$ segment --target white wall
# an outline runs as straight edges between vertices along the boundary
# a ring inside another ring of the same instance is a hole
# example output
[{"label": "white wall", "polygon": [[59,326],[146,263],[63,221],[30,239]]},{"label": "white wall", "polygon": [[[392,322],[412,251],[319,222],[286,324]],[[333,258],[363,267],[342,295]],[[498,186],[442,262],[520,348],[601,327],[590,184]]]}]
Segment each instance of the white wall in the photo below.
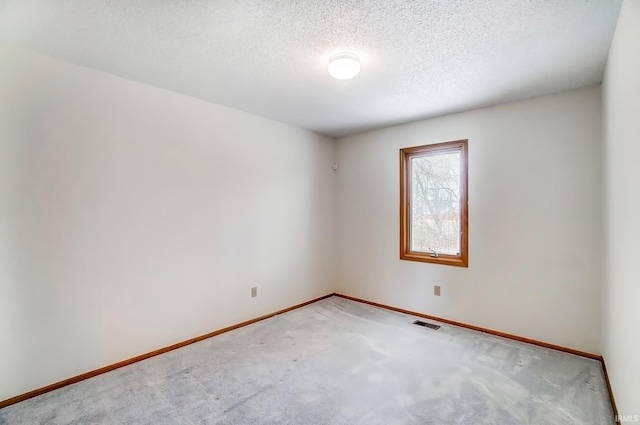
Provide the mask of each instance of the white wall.
[{"label": "white wall", "polygon": [[[584,89],[428,120],[338,139],[338,289],[349,295],[594,353],[600,353],[602,224],[601,219],[601,131],[600,85]],[[399,260],[399,148],[469,138],[469,268],[464,268]],[[442,285],[442,297],[433,297],[433,285]]]},{"label": "white wall", "polygon": [[603,98],[605,153],[605,225],[607,237],[607,261],[604,291],[604,357],[620,415],[640,415],[640,295],[640,270],[638,266],[638,258],[640,238],[640,167],[638,163],[640,156],[640,0],[626,0],[623,5],[610,52],[603,87]]},{"label": "white wall", "polygon": [[[0,45],[0,330],[0,400],[99,367],[332,292],[333,231],[335,210],[333,206],[335,141],[279,123],[20,50]],[[249,298],[251,286],[258,286],[258,298]]]}]

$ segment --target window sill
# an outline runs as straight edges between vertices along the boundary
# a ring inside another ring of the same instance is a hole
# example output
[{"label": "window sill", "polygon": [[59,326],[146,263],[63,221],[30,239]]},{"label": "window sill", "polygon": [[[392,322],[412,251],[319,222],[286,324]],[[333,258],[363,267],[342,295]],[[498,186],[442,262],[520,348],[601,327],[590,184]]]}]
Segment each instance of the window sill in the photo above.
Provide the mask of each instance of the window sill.
[{"label": "window sill", "polygon": [[418,252],[409,252],[407,253],[400,253],[400,259],[403,260],[430,263],[454,266],[461,267],[468,267],[468,263],[467,259],[459,256],[444,255],[440,255],[437,257],[433,257],[429,254]]}]

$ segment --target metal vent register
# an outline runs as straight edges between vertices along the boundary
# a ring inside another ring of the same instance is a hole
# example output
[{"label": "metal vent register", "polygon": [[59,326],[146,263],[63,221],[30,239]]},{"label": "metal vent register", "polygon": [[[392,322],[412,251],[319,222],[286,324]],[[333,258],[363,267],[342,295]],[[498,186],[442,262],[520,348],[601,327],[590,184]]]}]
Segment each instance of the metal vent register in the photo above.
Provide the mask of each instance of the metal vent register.
[{"label": "metal vent register", "polygon": [[442,326],[429,323],[417,320],[413,322],[413,324],[429,328],[435,330],[441,329],[439,328]]}]

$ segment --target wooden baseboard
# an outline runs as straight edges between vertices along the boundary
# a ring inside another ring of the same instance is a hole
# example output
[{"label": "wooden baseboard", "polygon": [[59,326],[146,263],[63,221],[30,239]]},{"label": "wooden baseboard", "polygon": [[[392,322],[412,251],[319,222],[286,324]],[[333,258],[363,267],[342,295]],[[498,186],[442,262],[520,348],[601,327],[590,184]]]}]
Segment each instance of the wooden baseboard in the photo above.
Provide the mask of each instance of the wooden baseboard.
[{"label": "wooden baseboard", "polygon": [[605,362],[603,356],[601,358],[603,373],[609,396],[614,415],[616,425],[621,423],[619,419],[619,415],[614,396],[610,380],[607,371]]},{"label": "wooden baseboard", "polygon": [[509,339],[559,351],[584,357],[600,361],[611,404],[616,422],[619,425],[618,413],[610,381],[607,372],[604,359],[601,355],[594,354],[556,345],[498,331],[438,317],[387,305],[358,298],[342,294],[336,293],[336,296],[358,302],[398,312],[432,320],[447,324],[481,332]]},{"label": "wooden baseboard", "polygon": [[267,319],[280,314],[285,313],[330,297],[335,294],[330,294],[311,300],[265,315],[252,319],[221,329],[193,338],[147,353],[125,360],[97,369],[60,381],[2,401],[0,401],[0,409],[8,406],[46,393],[114,370],[143,360],[163,354],[168,352],[212,337],[221,334]]}]

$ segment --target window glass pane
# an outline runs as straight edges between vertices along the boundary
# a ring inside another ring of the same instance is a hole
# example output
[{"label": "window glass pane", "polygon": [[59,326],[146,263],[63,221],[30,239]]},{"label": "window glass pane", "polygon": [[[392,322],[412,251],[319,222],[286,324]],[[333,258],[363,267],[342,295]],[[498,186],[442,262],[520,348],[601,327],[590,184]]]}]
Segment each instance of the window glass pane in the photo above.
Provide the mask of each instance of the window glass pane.
[{"label": "window glass pane", "polygon": [[411,189],[411,218],[410,243],[412,251],[427,252],[431,249],[440,254],[460,255],[460,151],[427,155],[415,156],[410,157]]}]

